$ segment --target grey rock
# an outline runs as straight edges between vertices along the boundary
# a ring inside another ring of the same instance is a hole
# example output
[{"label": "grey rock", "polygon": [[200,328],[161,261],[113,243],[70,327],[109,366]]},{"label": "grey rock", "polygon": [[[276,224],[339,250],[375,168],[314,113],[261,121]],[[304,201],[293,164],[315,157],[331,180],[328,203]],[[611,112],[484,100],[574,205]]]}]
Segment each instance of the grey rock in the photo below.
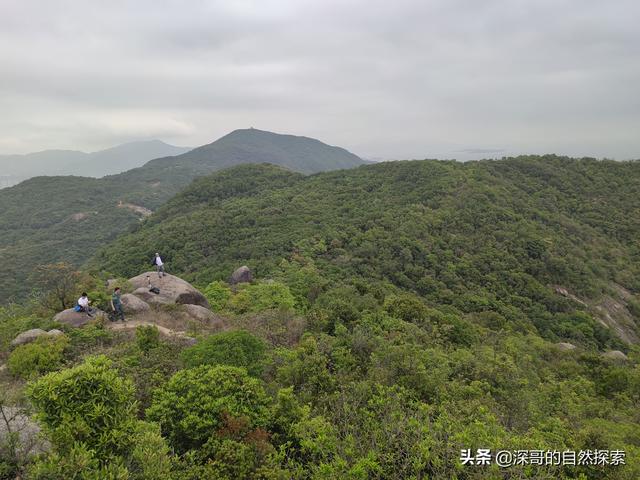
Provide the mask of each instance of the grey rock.
[{"label": "grey rock", "polygon": [[[126,314],[136,314],[148,311],[151,309],[148,303],[137,296],[133,294],[124,294],[121,298],[123,309]],[[153,295],[148,292],[150,296]]]},{"label": "grey rock", "polygon": [[576,347],[574,344],[567,342],[560,342],[555,344],[560,350],[568,351],[576,349]]},{"label": "grey rock", "polygon": [[81,327],[90,322],[96,319],[104,316],[104,312],[97,309],[93,309],[92,313],[93,317],[88,316],[86,312],[77,312],[73,309],[68,309],[59,313],[54,317],[54,321],[75,327]]},{"label": "grey rock", "polygon": [[229,280],[230,285],[235,285],[241,283],[250,283],[253,279],[252,273],[248,266],[242,266],[233,272]]},{"label": "grey rock", "polygon": [[48,336],[57,336],[62,335],[65,333],[58,329],[51,329],[53,330],[49,330],[47,333]]},{"label": "grey rock", "polygon": [[23,332],[16,336],[16,338],[11,342],[11,346],[14,347],[25,344],[30,343],[34,341],[41,336],[47,335],[47,332],[41,329],[37,328]]},{"label": "grey rock", "polygon": [[18,438],[17,455],[23,459],[27,459],[37,454],[49,451],[51,447],[49,443],[40,436],[40,426],[32,420],[20,409],[16,407],[4,406],[0,406],[0,444],[3,444],[7,439],[9,432],[17,433]]},{"label": "grey rock", "polygon": [[223,319],[210,310],[200,306],[196,305],[184,305],[184,311],[192,318],[205,325],[210,326],[216,327],[219,329],[223,328],[224,323]]},{"label": "grey rock", "polygon": [[624,361],[628,360],[628,358],[626,354],[621,351],[617,350],[611,350],[613,351],[608,351],[604,353],[603,354],[603,358],[604,357],[611,360],[618,361]]},{"label": "grey rock", "polygon": [[[209,304],[205,296],[189,283],[173,275],[166,274],[162,277],[158,277],[157,272],[147,272],[129,280],[135,291],[132,293],[148,303],[170,303],[190,305],[199,305],[205,308],[210,308]],[[155,294],[148,292],[149,288],[149,282],[160,290],[160,294]],[[142,289],[147,290],[144,293]]]}]

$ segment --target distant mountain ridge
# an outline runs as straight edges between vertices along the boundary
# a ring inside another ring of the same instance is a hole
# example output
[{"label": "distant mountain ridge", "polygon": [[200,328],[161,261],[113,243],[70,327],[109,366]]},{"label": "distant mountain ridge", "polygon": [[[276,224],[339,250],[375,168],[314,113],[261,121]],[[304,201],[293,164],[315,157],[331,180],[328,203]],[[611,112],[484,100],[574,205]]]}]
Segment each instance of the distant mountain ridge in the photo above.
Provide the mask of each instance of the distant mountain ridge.
[{"label": "distant mountain ridge", "polygon": [[356,167],[365,164],[357,156],[341,148],[327,145],[317,140],[250,129],[235,131],[210,144],[176,156],[166,156],[152,160],[137,168],[98,179],[72,176],[35,177],[11,188],[0,189],[0,261],[6,267],[0,270],[0,303],[23,297],[29,293],[27,279],[35,266],[60,261],[80,265],[93,255],[98,247],[113,240],[142,219],[136,211],[155,210],[198,177],[232,166],[251,163],[271,163],[301,173],[312,173],[340,168]]},{"label": "distant mountain ridge", "polygon": [[99,178],[106,175],[112,175],[141,166],[148,161],[155,158],[177,155],[187,152],[192,148],[174,146],[158,140],[147,140],[127,143],[99,151],[89,153],[72,150],[48,150],[26,154],[0,155],[0,176],[8,180],[22,181],[35,176],[42,176],[75,175]]},{"label": "distant mountain ridge", "polygon": [[354,154],[340,147],[331,146],[309,137],[279,134],[251,128],[236,130],[222,137],[213,143],[196,148],[178,158],[166,158],[153,160],[145,166],[150,168],[188,163],[195,167],[203,167],[207,169],[213,166],[224,168],[249,163],[269,163],[281,166],[302,173],[315,173],[322,171],[351,168],[364,164],[363,160]]}]

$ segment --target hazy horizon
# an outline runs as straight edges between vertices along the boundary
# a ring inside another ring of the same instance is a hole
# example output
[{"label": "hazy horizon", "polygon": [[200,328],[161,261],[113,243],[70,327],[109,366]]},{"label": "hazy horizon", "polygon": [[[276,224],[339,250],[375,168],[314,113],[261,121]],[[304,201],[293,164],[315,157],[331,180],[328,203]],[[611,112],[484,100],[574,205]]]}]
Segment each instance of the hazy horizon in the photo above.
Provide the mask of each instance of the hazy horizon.
[{"label": "hazy horizon", "polygon": [[485,2],[400,0],[392,4],[375,1],[204,1],[187,5],[182,2],[60,2],[4,0],[0,10],[0,154],[20,154],[52,149],[94,151],[142,139],[159,139],[171,145],[197,146],[209,143],[235,129],[249,127],[316,138],[328,144],[341,146],[366,159],[454,158],[461,160],[544,153],[624,159],[640,159],[640,98],[636,93],[640,78],[640,32],[636,27],[640,4],[627,0],[611,3],[571,0],[535,2],[496,0]]}]

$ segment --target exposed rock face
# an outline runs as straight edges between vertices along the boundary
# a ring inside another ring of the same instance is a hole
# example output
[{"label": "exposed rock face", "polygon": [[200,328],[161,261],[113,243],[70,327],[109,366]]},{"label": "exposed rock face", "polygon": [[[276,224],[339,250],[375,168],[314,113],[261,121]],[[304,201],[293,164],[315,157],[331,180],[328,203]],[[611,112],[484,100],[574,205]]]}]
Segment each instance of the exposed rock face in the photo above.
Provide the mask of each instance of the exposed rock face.
[{"label": "exposed rock face", "polygon": [[576,346],[571,343],[567,342],[560,342],[555,345],[561,350],[568,351],[576,349]]},{"label": "exposed rock face", "polygon": [[610,293],[596,299],[579,298],[566,288],[562,286],[554,286],[554,291],[558,294],[571,300],[585,307],[590,314],[605,327],[609,329],[619,337],[624,342],[630,344],[636,344],[640,343],[640,337],[638,334],[638,326],[637,322],[629,308],[629,301],[633,298],[633,294],[618,284],[610,283]]},{"label": "exposed rock face", "polygon": [[30,343],[34,341],[38,338],[42,336],[56,336],[63,335],[63,332],[57,329],[53,329],[47,332],[41,329],[37,328],[20,333],[11,343],[12,348],[13,347]]},{"label": "exposed rock face", "polygon": [[94,309],[92,313],[93,317],[88,316],[86,312],[77,312],[73,309],[68,309],[59,313],[54,317],[54,321],[66,324],[75,327],[81,327],[98,317],[104,316],[104,312]]},{"label": "exposed rock face", "polygon": [[621,351],[617,350],[614,350],[603,353],[603,357],[616,361],[626,361],[628,358],[626,354]]},{"label": "exposed rock face", "polygon": [[[126,314],[136,314],[150,310],[149,304],[137,296],[132,294],[123,294],[121,298],[123,309]],[[150,296],[153,295],[148,292]]]},{"label": "exposed rock face", "polygon": [[250,283],[253,279],[251,270],[246,266],[242,266],[233,272],[230,278],[229,282],[232,286],[240,283]]},{"label": "exposed rock face", "polygon": [[[194,287],[187,282],[175,276],[167,274],[159,278],[156,272],[147,272],[128,280],[136,290],[132,293],[148,303],[171,303],[193,305],[199,305],[205,308],[209,309],[209,304],[205,296]],[[161,294],[154,294],[149,291],[149,280],[153,287],[159,288]]]}]

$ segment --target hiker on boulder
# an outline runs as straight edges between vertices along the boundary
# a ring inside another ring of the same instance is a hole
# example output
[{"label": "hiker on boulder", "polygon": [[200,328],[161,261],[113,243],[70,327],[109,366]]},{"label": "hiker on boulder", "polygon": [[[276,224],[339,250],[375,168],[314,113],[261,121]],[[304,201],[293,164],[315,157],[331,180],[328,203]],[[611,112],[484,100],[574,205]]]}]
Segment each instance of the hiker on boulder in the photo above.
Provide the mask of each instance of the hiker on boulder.
[{"label": "hiker on boulder", "polygon": [[121,289],[118,287],[116,287],[112,295],[111,300],[111,307],[114,313],[115,319],[118,320],[126,321],[123,309],[121,298]]},{"label": "hiker on boulder", "polygon": [[83,292],[77,303],[76,310],[80,312],[85,312],[88,316],[92,317],[93,315],[92,316],[90,305],[90,301],[86,292]]},{"label": "hiker on boulder", "polygon": [[156,253],[152,261],[152,265],[155,265],[159,277],[164,277],[165,273],[164,264],[161,258],[159,253]]}]

